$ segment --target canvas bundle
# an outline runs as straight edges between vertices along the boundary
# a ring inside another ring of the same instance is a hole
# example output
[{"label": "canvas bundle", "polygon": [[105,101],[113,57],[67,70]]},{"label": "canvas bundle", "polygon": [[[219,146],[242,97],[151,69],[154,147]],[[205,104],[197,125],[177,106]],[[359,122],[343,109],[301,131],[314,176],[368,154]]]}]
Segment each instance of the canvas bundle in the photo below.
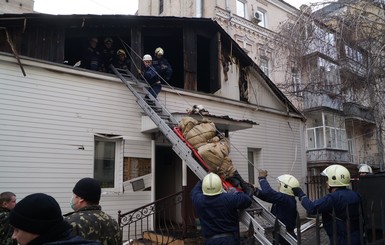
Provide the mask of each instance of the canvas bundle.
[{"label": "canvas bundle", "polygon": [[203,120],[200,124],[196,125],[191,129],[187,132],[185,137],[188,142],[196,149],[205,144],[207,144],[208,140],[212,138],[216,135],[216,128],[214,123],[208,120],[204,121]]},{"label": "canvas bundle", "polygon": [[179,123],[179,125],[178,126],[184,137],[186,138],[187,133],[194,127],[200,123],[195,119],[191,117],[183,117]]},{"label": "canvas bundle", "polygon": [[208,143],[198,148],[198,153],[204,160],[208,166],[210,171],[216,173],[225,179],[234,175],[235,169],[230,158],[228,157],[229,151],[228,143],[223,140],[221,141],[212,143]]}]

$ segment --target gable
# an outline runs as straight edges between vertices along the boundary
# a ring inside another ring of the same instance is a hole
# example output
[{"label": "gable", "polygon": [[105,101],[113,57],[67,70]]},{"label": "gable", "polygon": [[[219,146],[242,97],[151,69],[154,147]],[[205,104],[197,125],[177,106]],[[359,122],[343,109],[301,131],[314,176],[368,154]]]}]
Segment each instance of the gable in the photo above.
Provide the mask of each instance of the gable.
[{"label": "gable", "polygon": [[248,83],[248,88],[247,90],[249,101],[247,101],[258,106],[264,107],[283,112],[287,112],[289,110],[286,106],[276,95],[266,83],[261,76],[255,69],[251,68],[246,73],[246,79]]}]

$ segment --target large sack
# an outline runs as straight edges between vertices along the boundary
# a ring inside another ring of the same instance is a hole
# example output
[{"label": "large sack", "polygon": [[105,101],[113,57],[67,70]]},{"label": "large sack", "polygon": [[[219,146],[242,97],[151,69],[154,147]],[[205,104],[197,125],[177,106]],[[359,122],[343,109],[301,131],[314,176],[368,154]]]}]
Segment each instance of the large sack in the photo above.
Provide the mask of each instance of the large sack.
[{"label": "large sack", "polygon": [[223,142],[217,142],[215,143],[208,143],[198,148],[198,153],[204,160],[208,166],[210,171],[216,173],[225,179],[234,175],[235,169],[232,164],[231,160],[228,156],[229,148],[228,150],[228,145]]},{"label": "large sack", "polygon": [[195,119],[191,117],[183,117],[179,123],[178,126],[184,137],[186,137],[187,133],[195,126],[199,124],[199,122]]},{"label": "large sack", "polygon": [[200,124],[196,125],[190,130],[187,133],[185,137],[188,142],[196,149],[205,144],[207,144],[208,140],[212,138],[216,135],[216,128],[214,123],[206,120],[207,121],[202,121]]},{"label": "large sack", "polygon": [[207,141],[207,143],[219,143],[221,144],[223,149],[221,150],[226,150],[226,154],[224,155],[228,155],[230,152],[230,146],[229,141],[225,138],[220,139],[218,136],[216,136],[212,138]]}]

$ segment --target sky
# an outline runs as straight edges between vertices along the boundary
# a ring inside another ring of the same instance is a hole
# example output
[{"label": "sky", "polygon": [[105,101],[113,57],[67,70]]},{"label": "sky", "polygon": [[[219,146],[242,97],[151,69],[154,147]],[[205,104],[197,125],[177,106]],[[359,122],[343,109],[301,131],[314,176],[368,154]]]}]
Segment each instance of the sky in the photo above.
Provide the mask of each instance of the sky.
[{"label": "sky", "polygon": [[50,14],[135,14],[138,8],[138,0],[34,0],[34,11]]},{"label": "sky", "polygon": [[[52,14],[133,14],[137,11],[138,5],[138,0],[35,0],[34,6],[34,10],[38,12]],[[303,4],[307,4],[312,1],[313,3],[323,1],[321,0],[283,0],[291,5],[298,8]]]}]

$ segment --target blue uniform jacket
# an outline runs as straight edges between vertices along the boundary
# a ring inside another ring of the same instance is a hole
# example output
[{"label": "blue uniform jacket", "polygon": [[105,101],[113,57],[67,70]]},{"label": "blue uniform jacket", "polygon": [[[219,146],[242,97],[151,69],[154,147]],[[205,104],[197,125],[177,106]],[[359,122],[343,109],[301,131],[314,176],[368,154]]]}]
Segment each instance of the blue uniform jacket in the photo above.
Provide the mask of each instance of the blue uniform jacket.
[{"label": "blue uniform jacket", "polygon": [[171,78],[173,71],[170,64],[169,63],[164,57],[158,58],[155,56],[152,65],[153,63],[153,66],[161,77],[167,81]]},{"label": "blue uniform jacket", "polygon": [[265,201],[273,204],[270,212],[274,215],[285,225],[288,232],[292,232],[296,226],[297,210],[296,202],[295,197],[279,192],[278,192],[271,188],[271,187],[266,179],[261,179],[259,181],[261,189],[258,195],[259,198]]},{"label": "blue uniform jacket", "polygon": [[301,204],[306,209],[309,214],[316,214],[318,209],[318,213],[322,213],[322,217],[323,225],[328,236],[330,244],[333,244],[333,226],[332,213],[334,208],[336,216],[337,234],[337,245],[343,245],[348,244],[347,239],[346,221],[348,217],[346,211],[348,207],[349,212],[351,245],[360,244],[359,227],[359,212],[360,196],[355,192],[349,189],[339,188],[337,190],[317,200],[312,201],[306,196],[302,198]]},{"label": "blue uniform jacket", "polygon": [[242,192],[232,193],[223,193],[213,196],[209,196],[203,195],[202,188],[202,183],[200,180],[192,190],[191,195],[192,201],[200,220],[204,236],[207,238],[216,235],[226,233],[239,233],[239,224],[238,209],[244,209],[249,207],[252,202],[251,198],[246,194]]},{"label": "blue uniform jacket", "polygon": [[148,66],[150,67],[146,67],[143,75],[147,82],[152,86],[159,82],[159,78],[154,67],[152,66]]}]

